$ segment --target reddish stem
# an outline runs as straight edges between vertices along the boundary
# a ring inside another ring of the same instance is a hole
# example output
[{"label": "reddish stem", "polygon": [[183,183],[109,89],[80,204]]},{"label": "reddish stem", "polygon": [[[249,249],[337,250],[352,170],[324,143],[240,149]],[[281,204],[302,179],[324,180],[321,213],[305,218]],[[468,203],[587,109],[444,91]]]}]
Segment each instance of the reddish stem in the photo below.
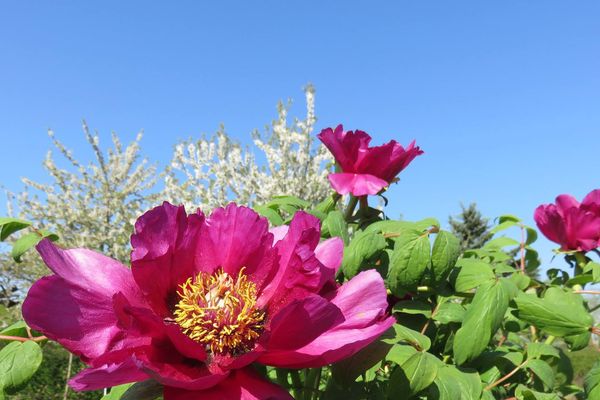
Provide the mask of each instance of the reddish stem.
[{"label": "reddish stem", "polygon": [[27,338],[20,337],[18,336],[0,335],[0,340],[20,341],[21,342],[32,341],[37,342],[45,340],[49,339],[45,336],[42,336]]}]

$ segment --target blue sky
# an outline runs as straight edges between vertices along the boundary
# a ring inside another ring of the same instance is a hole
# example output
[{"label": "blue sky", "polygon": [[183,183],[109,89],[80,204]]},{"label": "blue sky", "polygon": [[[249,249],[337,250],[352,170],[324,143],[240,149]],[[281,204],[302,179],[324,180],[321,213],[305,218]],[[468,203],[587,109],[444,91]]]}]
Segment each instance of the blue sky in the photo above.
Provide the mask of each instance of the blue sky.
[{"label": "blue sky", "polygon": [[[415,2],[302,1],[218,2],[1,2],[0,11],[0,184],[18,191],[20,175],[44,180],[41,162],[50,144],[45,129],[52,128],[60,139],[84,158],[88,152],[80,127],[82,117],[108,141],[112,129],[127,140],[144,128],[143,153],[165,166],[176,140],[215,131],[221,122],[238,141],[249,142],[251,129],[262,127],[274,117],[277,100],[295,98],[295,111],[303,112],[302,86],[311,81],[317,88],[318,128],[344,123],[347,128],[367,130],[377,143],[395,138],[405,144],[414,138],[425,151],[401,176],[402,182],[388,192],[392,203],[390,214],[412,219],[434,216],[445,222],[448,215],[458,212],[460,202],[476,201],[486,216],[514,213],[532,224],[532,212],[538,204],[551,201],[559,193],[571,193],[579,197],[600,185],[600,23],[600,3],[593,1],[537,1],[519,2],[443,1]],[[539,244],[547,259],[552,245],[544,241]]]}]

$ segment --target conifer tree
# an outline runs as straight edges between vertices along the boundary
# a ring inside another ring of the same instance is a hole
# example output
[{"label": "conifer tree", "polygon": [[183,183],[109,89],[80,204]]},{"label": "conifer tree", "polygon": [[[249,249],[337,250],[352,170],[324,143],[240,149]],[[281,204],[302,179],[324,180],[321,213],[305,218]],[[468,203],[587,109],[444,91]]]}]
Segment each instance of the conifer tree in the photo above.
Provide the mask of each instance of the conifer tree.
[{"label": "conifer tree", "polygon": [[489,231],[488,219],[483,217],[479,210],[477,208],[476,203],[471,203],[467,208],[461,203],[461,213],[454,217],[450,216],[449,221],[452,233],[460,239],[462,251],[469,249],[478,248],[484,245],[487,241],[491,239],[492,235]]}]

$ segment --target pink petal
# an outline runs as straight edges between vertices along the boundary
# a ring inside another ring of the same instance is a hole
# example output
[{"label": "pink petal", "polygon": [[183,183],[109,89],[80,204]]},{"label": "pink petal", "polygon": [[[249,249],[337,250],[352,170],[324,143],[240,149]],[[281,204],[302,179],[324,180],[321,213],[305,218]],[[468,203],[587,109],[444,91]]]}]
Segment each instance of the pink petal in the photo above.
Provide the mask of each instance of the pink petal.
[{"label": "pink petal", "polygon": [[568,239],[568,249],[588,251],[597,248],[600,237],[600,217],[592,213],[576,208],[568,209],[564,216]]},{"label": "pink petal", "polygon": [[334,277],[338,270],[341,265],[343,256],[344,244],[341,238],[337,237],[333,237],[322,242],[317,246],[315,250],[315,254],[317,258],[325,267],[331,269],[333,272]]},{"label": "pink petal", "polygon": [[78,391],[86,391],[102,389],[128,383],[137,382],[149,379],[148,375],[140,371],[132,360],[130,359],[121,363],[105,365],[95,368],[88,368],[80,372],[69,381],[69,385],[74,389]]},{"label": "pink petal", "polygon": [[274,227],[269,230],[269,232],[273,234],[273,243],[276,243],[281,240],[286,236],[289,229],[289,225],[279,225],[281,226]]},{"label": "pink petal", "polygon": [[317,218],[301,211],[295,214],[291,222],[286,236],[275,244],[275,248],[279,257],[279,263],[272,276],[261,289],[257,303],[259,307],[269,306],[268,313],[274,315],[276,310],[294,299],[303,297],[307,294],[318,292],[324,283],[322,273],[323,266],[315,256],[314,251],[320,239],[320,223]]},{"label": "pink petal", "polygon": [[[381,277],[376,271],[372,270],[361,273],[339,288],[332,298],[331,303],[339,308],[344,316],[344,321],[333,326],[322,333],[309,343],[300,348],[287,350],[269,348],[267,353],[260,358],[260,362],[274,366],[294,368],[317,367],[329,364],[350,356],[369,344],[386,331],[394,322],[394,318],[386,316],[387,303],[385,286]],[[296,334],[302,334],[307,328],[303,326],[296,325]],[[288,324],[294,324],[291,317]],[[289,327],[290,332],[295,328]]]},{"label": "pink petal", "polygon": [[205,226],[200,236],[200,241],[197,254],[199,264],[206,270],[211,271],[221,268],[230,275],[237,275],[240,268],[245,267],[247,275],[252,275],[264,264],[264,257],[268,257],[274,236],[268,232],[268,221],[249,208],[230,203],[226,208],[216,208],[206,221]]},{"label": "pink petal", "polygon": [[558,210],[554,204],[548,204],[546,205],[541,205],[536,208],[534,215],[534,219],[541,232],[550,240],[561,245],[567,246],[567,235],[563,219]]},{"label": "pink petal", "polygon": [[359,152],[367,148],[371,138],[367,133],[358,130],[355,132],[350,131],[345,132],[341,124],[334,130],[330,128],[324,129],[319,133],[318,137],[330,151],[343,172],[356,172],[355,165],[359,156]]},{"label": "pink petal", "polygon": [[[317,295],[310,295],[312,296],[297,300],[289,304],[274,316],[269,328],[270,337],[266,345],[268,350],[264,357],[269,360],[269,354],[275,351],[300,348],[306,345],[331,328],[344,322],[344,316],[340,309],[324,298]],[[259,361],[264,359],[262,356]]]},{"label": "pink petal", "polygon": [[127,297],[133,300],[141,298],[140,293],[129,269],[119,262],[94,251],[83,249],[77,249],[63,250],[47,239],[43,239],[36,247],[43,260],[52,271],[66,282],[94,292],[109,299],[117,292],[121,292]]},{"label": "pink petal", "polygon": [[567,211],[572,208],[579,208],[579,203],[572,195],[564,194],[557,196],[556,201],[556,205],[558,212],[563,217]]},{"label": "pink petal", "polygon": [[263,379],[257,374],[249,368],[237,370],[228,377],[228,378],[217,385],[206,390],[198,391],[190,391],[166,386],[164,392],[164,399],[167,400],[268,400],[293,400],[289,393],[282,388]]},{"label": "pink petal", "polygon": [[587,211],[589,211],[600,217],[600,189],[596,189],[589,193],[583,200],[581,204],[581,208]]},{"label": "pink petal", "polygon": [[50,276],[38,280],[29,291],[24,303],[22,311],[25,321],[34,329],[40,331],[50,338],[58,342],[72,352],[81,356],[85,361],[96,358],[110,351],[123,347],[124,331],[117,326],[118,322],[113,307],[112,298],[95,291],[93,286],[84,288],[72,284],[57,276]]},{"label": "pink petal", "polygon": [[200,212],[187,216],[183,206],[176,207],[166,202],[142,215],[135,224],[135,233],[130,237],[133,249],[131,257],[133,276],[156,312],[164,317],[171,315],[168,303],[181,284],[195,272],[195,251],[202,224],[204,217]]},{"label": "pink petal", "polygon": [[390,183],[373,175],[356,173],[334,173],[327,176],[332,186],[337,193],[344,195],[350,193],[355,196],[374,195],[378,193]]}]

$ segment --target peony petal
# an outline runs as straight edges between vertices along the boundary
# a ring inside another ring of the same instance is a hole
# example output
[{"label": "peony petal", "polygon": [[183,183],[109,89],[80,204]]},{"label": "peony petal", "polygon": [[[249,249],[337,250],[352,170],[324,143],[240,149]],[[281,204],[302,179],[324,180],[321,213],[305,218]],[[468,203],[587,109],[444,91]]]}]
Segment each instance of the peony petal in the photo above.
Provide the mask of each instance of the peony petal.
[{"label": "peony petal", "polygon": [[204,218],[202,213],[187,215],[183,206],[176,207],[166,202],[142,215],[135,224],[135,233],[130,237],[133,249],[131,257],[133,276],[155,311],[163,317],[170,316],[170,307],[179,285],[195,273],[195,250]]},{"label": "peony petal", "polygon": [[317,246],[315,250],[315,254],[317,258],[325,267],[331,269],[333,272],[334,277],[338,270],[341,265],[343,256],[344,244],[341,238],[337,237],[333,237],[322,242]]},{"label": "peony petal", "polygon": [[559,213],[557,207],[553,204],[549,204],[545,205],[541,205],[537,207],[534,213],[534,219],[541,232],[550,240],[561,245],[567,246],[567,235],[563,219]]},{"label": "peony petal", "polygon": [[282,388],[263,379],[257,374],[249,368],[234,371],[228,378],[217,385],[206,390],[198,391],[192,391],[166,386],[164,392],[164,399],[167,400],[293,400],[289,393]]},{"label": "peony petal", "polygon": [[286,236],[275,244],[275,249],[279,257],[279,262],[274,271],[274,275],[270,276],[265,285],[261,286],[257,306],[262,307],[268,305],[268,311],[269,315],[275,315],[277,309],[296,298],[301,298],[308,294],[317,293],[324,283],[322,275],[323,266],[315,256],[314,251],[320,241],[320,223],[317,218],[301,211],[295,214],[290,224]]},{"label": "peony petal", "polygon": [[390,183],[373,175],[368,174],[348,173],[335,173],[327,175],[332,186],[337,193],[344,195],[350,193],[355,196],[374,195],[378,193]]},{"label": "peony petal", "polygon": [[[386,317],[387,299],[385,287],[381,277],[376,271],[372,270],[361,273],[339,288],[333,295],[331,302],[343,313],[344,321],[336,324],[319,335],[310,342],[302,347],[288,350],[269,347],[267,352],[258,361],[273,366],[293,368],[318,367],[335,362],[352,355],[373,341],[387,330],[394,322],[394,317]],[[296,328],[297,334],[302,334],[307,328],[305,324],[298,324]]]},{"label": "peony petal", "polygon": [[150,377],[139,370],[133,360],[129,359],[121,363],[104,365],[96,368],[87,368],[80,372],[69,381],[69,385],[75,390],[80,391],[98,390],[124,384],[146,380]]},{"label": "peony petal", "polygon": [[583,200],[581,204],[581,208],[587,211],[593,212],[596,216],[600,217],[600,189],[596,189],[589,193]]},{"label": "peony petal", "polygon": [[289,225],[282,225],[280,226],[274,227],[269,230],[269,232],[273,234],[273,243],[276,243],[281,240],[286,236],[289,229]]},{"label": "peony petal", "polygon": [[575,250],[589,251],[598,247],[600,238],[600,218],[594,214],[578,208],[573,208],[566,211],[564,217],[568,240],[566,245],[566,249]]},{"label": "peony petal", "polygon": [[558,213],[563,217],[567,211],[572,208],[579,208],[579,202],[572,196],[567,194],[563,194],[556,197],[556,205]]},{"label": "peony petal", "polygon": [[[278,350],[296,349],[304,346],[312,341],[329,329],[344,322],[344,316],[340,309],[321,296],[315,295],[292,302],[275,315],[270,325],[270,337],[266,345],[267,349],[266,357],[269,358],[269,353]],[[262,362],[262,357],[258,360]]]},{"label": "peony petal", "polygon": [[252,275],[263,265],[265,257],[267,257],[273,241],[273,235],[268,232],[268,221],[249,208],[230,203],[226,208],[216,208],[206,221],[205,226],[200,236],[200,241],[197,254],[200,266],[205,270],[212,271],[221,268],[230,275],[237,275],[240,268],[245,267],[247,275]]},{"label": "peony petal", "polygon": [[56,341],[86,361],[96,358],[112,350],[121,348],[125,338],[124,331],[117,326],[117,319],[114,311],[112,298],[96,292],[91,288],[83,288],[74,285],[57,276],[50,276],[38,280],[30,289],[23,305],[23,316],[28,325]]},{"label": "peony petal", "polygon": [[140,299],[141,297],[130,270],[118,261],[93,251],[85,249],[75,249],[65,250],[58,247],[50,240],[44,238],[36,247],[43,260],[52,271],[66,282],[94,292],[109,299],[116,293],[121,292],[128,298],[132,300]]},{"label": "peony petal", "polygon": [[345,132],[341,124],[334,129],[330,128],[322,130],[318,135],[318,137],[330,151],[343,172],[347,172],[352,173],[357,171],[355,166],[360,152],[367,149],[371,139],[369,135],[362,131],[358,130],[354,132],[350,131]]}]

